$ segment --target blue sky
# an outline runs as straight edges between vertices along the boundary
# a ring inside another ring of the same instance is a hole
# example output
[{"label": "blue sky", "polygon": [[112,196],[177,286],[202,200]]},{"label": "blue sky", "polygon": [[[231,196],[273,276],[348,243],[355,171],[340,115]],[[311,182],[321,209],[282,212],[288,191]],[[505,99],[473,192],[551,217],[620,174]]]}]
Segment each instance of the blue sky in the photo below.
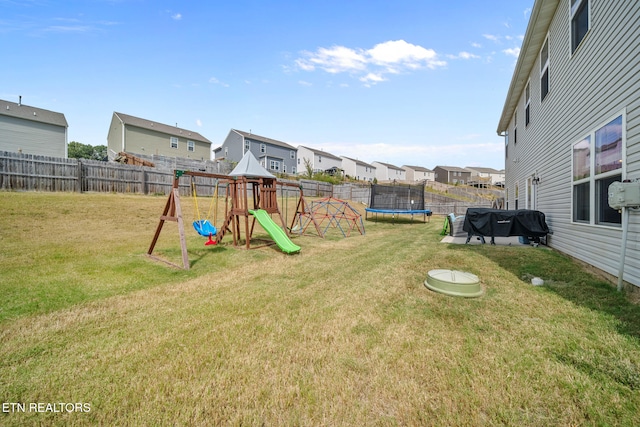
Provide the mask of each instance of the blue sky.
[{"label": "blue sky", "polygon": [[64,113],[69,123],[68,139],[91,145],[105,145],[112,112],[116,111],[199,132],[219,147],[232,127],[296,145],[302,145],[371,162],[380,161],[396,165],[504,167],[504,140],[495,133],[534,0],[460,0],[452,3],[433,0],[277,0],[191,1],[141,0],[0,0],[0,43],[3,59],[0,69],[0,98],[25,104]]}]

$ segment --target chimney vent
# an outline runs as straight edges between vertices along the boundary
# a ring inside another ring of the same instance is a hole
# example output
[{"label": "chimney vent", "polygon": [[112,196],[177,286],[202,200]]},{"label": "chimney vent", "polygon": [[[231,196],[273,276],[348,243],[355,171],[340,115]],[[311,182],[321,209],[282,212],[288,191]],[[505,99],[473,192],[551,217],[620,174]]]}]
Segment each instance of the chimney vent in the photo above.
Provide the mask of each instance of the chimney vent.
[{"label": "chimney vent", "polygon": [[21,106],[22,96],[19,96],[19,100],[18,105]]}]

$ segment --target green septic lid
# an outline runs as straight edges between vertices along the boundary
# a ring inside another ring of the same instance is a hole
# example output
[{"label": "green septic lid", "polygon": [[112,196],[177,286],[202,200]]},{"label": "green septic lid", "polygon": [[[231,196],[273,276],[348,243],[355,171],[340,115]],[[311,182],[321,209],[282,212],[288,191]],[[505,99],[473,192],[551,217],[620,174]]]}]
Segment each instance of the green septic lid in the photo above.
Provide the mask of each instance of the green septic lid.
[{"label": "green septic lid", "polygon": [[466,272],[452,270],[436,269],[428,272],[428,276],[425,285],[428,289],[438,292],[453,296],[470,297],[477,297],[483,295],[483,290],[479,282],[479,278],[474,274]]}]

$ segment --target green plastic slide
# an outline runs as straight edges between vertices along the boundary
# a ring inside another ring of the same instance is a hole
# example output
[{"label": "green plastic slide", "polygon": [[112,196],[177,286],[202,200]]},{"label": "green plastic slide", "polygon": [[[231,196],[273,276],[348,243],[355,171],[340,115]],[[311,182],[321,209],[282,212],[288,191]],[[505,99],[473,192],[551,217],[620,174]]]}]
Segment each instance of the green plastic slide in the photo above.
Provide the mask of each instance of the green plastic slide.
[{"label": "green plastic slide", "polygon": [[293,243],[282,228],[275,223],[268,213],[265,210],[259,209],[257,210],[249,210],[249,213],[253,215],[264,229],[275,242],[282,251],[288,254],[300,252],[301,248]]}]

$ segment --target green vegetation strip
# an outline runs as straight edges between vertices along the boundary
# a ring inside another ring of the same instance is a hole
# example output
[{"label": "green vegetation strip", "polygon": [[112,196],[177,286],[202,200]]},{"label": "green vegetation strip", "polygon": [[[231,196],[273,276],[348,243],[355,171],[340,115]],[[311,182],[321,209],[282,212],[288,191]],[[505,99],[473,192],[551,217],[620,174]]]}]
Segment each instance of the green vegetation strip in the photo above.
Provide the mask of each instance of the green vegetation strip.
[{"label": "green vegetation strip", "polygon": [[[292,258],[271,245],[249,250],[232,248],[230,234],[220,245],[204,247],[205,240],[188,228],[189,272],[149,260],[145,255],[166,199],[162,197],[84,194],[0,193],[4,214],[0,219],[0,390],[3,425],[640,425],[640,309],[625,296],[565,257],[547,248],[448,245],[440,243],[441,217],[425,223],[366,222],[366,236],[293,237],[303,251]],[[457,298],[430,291],[423,285],[428,271],[435,269],[465,270],[479,277],[485,292],[480,298]],[[181,256],[176,224],[167,222],[157,246],[158,254],[178,264]],[[191,224],[193,206],[184,198],[185,223]],[[532,276],[544,278],[545,286],[535,287],[529,283]]]}]

